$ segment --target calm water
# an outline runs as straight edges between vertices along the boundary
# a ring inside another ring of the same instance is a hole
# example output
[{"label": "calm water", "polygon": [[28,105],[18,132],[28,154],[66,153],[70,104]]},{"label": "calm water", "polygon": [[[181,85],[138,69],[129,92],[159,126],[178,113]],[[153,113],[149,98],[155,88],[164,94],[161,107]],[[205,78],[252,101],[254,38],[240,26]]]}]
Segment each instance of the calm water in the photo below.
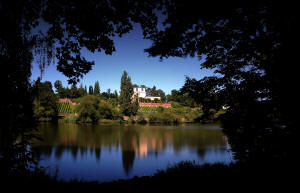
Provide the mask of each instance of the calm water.
[{"label": "calm water", "polygon": [[232,155],[229,149],[226,138],[218,125],[178,125],[174,126],[142,125],[99,125],[66,123],[61,123],[57,124],[41,124],[39,127],[40,133],[44,141],[35,143],[33,150],[40,155],[39,165],[46,167],[48,172],[53,176],[57,170],[59,179],[70,180],[75,178],[90,181],[97,181],[101,182],[122,179],[126,179],[138,176],[153,175],[158,169],[164,169],[169,165],[175,164],[181,161],[192,160],[200,164],[221,162],[229,164],[232,160]]}]

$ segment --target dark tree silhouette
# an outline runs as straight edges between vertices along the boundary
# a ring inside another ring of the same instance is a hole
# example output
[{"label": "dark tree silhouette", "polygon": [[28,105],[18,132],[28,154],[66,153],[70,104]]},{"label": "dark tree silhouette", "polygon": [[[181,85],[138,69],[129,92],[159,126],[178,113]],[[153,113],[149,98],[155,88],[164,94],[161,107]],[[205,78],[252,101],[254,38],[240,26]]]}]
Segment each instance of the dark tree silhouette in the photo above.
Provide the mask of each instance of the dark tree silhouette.
[{"label": "dark tree silhouette", "polygon": [[228,136],[232,147],[238,160],[256,165],[265,161],[266,165],[283,161],[293,161],[296,124],[296,115],[292,110],[298,102],[298,96],[295,92],[297,73],[296,69],[297,55],[296,51],[298,36],[295,4],[282,3],[271,1],[209,1],[198,6],[196,3],[184,3],[180,1],[171,1],[165,4],[166,18],[164,22],[165,28],[150,37],[153,41],[152,46],[145,50],[152,56],[158,56],[165,58],[172,56],[177,56],[181,57],[194,56],[205,59],[200,68],[207,68],[215,70],[216,75],[212,77],[207,77],[199,81],[188,78],[181,91],[189,94],[206,106],[216,105],[220,106],[225,105],[229,107],[223,119],[224,130]]},{"label": "dark tree silhouette", "polygon": [[129,176],[129,174],[133,167],[135,159],[135,152],[133,151],[122,151],[122,161],[124,170],[127,176],[128,174]]},{"label": "dark tree silhouette", "polygon": [[[31,154],[27,150],[28,138],[32,137],[24,134],[34,128],[33,120],[31,88],[29,80],[31,73],[31,64],[34,56],[39,64],[42,73],[47,65],[51,63],[53,57],[57,57],[57,69],[69,78],[69,83],[74,84],[78,82],[81,77],[89,71],[94,63],[93,61],[88,61],[79,54],[83,47],[92,52],[103,52],[107,54],[112,54],[115,50],[114,43],[111,37],[120,36],[129,32],[133,27],[132,22],[136,22],[140,23],[144,31],[151,32],[157,21],[153,11],[156,6],[156,2],[149,0],[150,1],[137,2],[132,0],[124,1],[108,1],[104,0],[100,1],[93,0],[85,1],[77,1],[57,0],[51,1],[41,0],[34,1],[30,0],[18,1],[0,0],[0,63],[3,68],[0,72],[1,79],[4,84],[5,95],[1,104],[1,112],[0,116],[2,121],[0,132],[0,159],[1,175],[5,175],[12,171],[20,171],[24,174],[28,162],[31,158]],[[16,138],[21,135],[19,143],[16,143]]]}]

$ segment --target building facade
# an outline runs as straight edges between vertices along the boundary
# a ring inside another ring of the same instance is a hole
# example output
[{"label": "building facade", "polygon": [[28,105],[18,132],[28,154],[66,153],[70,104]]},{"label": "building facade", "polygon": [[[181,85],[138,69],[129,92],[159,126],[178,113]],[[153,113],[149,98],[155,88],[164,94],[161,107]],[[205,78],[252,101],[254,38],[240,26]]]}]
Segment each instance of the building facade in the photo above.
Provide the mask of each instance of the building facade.
[{"label": "building facade", "polygon": [[137,95],[139,99],[140,98],[145,98],[146,96],[146,88],[135,87],[133,88],[134,92],[134,95]]},{"label": "building facade", "polygon": [[157,97],[149,96],[146,95],[146,88],[144,87],[134,87],[133,89],[134,93],[133,96],[138,96],[136,97],[140,98],[151,99],[149,100],[154,101],[156,99],[161,100],[161,97]]}]

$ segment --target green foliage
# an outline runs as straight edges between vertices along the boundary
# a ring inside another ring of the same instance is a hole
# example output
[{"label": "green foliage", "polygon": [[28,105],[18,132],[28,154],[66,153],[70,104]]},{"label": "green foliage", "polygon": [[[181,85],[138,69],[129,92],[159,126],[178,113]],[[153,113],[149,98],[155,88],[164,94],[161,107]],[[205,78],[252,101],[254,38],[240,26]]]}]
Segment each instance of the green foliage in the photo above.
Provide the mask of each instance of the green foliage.
[{"label": "green foliage", "polygon": [[182,106],[177,102],[172,102],[172,107],[171,108],[155,107],[139,107],[139,109],[138,113],[143,114],[145,118],[146,117],[150,117],[150,122],[165,122],[169,123],[174,122],[178,122],[182,121],[179,119],[184,118],[186,123],[187,122],[213,122],[218,121],[220,116],[226,112],[225,110],[221,110],[217,111],[211,108],[212,116],[210,119],[206,119],[203,112],[202,108],[198,107],[199,108],[192,108],[184,106]]},{"label": "green foliage", "polygon": [[63,87],[62,82],[60,80],[56,80],[54,84],[55,89],[56,87],[56,92],[59,93],[59,92]]},{"label": "green foliage", "polygon": [[48,81],[44,82],[40,82],[40,78],[38,78],[38,80],[34,82],[33,89],[34,95],[33,108],[34,116],[35,120],[40,121],[53,121],[57,119],[58,115],[58,107],[57,98],[54,93],[52,89],[52,83]]},{"label": "green foliage", "polygon": [[82,98],[80,104],[76,109],[77,113],[78,111],[79,116],[77,120],[77,121],[82,122],[97,122],[100,118],[100,114],[99,109],[100,105],[99,104],[100,102],[98,98],[92,95],[88,95],[83,97]]},{"label": "green foliage", "polygon": [[147,123],[146,119],[145,121],[146,115],[143,111],[144,110],[139,109],[137,113],[137,118],[138,118],[137,122],[140,123]]},{"label": "green foliage", "polygon": [[149,114],[149,118],[150,120],[148,121],[152,122],[156,122],[169,123],[179,123],[180,121],[181,116],[180,118],[180,116],[176,114],[166,110],[166,111],[161,112],[155,111],[151,111]]},{"label": "green foliage", "polygon": [[79,89],[78,88],[79,97],[85,96],[87,94],[86,91],[83,87],[82,83],[81,82]]},{"label": "green foliage", "polygon": [[161,113],[165,111],[165,108],[161,107],[157,107],[157,112]]},{"label": "green foliage", "polygon": [[106,99],[101,97],[101,96],[90,95],[86,95],[86,96],[79,98],[75,100],[77,102],[81,104],[75,108],[76,112],[78,112],[79,116],[77,120],[77,121],[82,122],[96,122],[100,119],[115,120],[119,119],[121,117],[120,112],[120,108],[118,107],[116,99],[112,99],[106,100]]},{"label": "green foliage", "polygon": [[184,115],[186,123],[187,122],[202,122],[202,120],[203,112],[201,108],[196,108],[198,109],[190,109],[192,110],[188,112]]},{"label": "green foliage", "polygon": [[103,92],[102,91],[101,96],[107,99],[112,99],[113,98],[117,100],[118,100],[118,94],[116,90],[112,93],[111,93],[110,89],[107,89],[107,92]]},{"label": "green foliage", "polygon": [[94,90],[93,94],[95,95],[99,95],[100,93],[100,88],[99,81],[96,81],[94,85]]},{"label": "green foliage", "polygon": [[93,87],[90,85],[89,88],[89,92],[88,93],[89,95],[93,95],[94,93]]},{"label": "green foliage", "polygon": [[82,83],[81,83],[79,88],[77,88],[76,84],[72,84],[70,90],[67,86],[66,88],[62,86],[62,84],[60,80],[56,80],[54,84],[55,89],[56,87],[56,91],[57,93],[59,98],[72,98],[72,99],[76,98],[81,97],[87,94],[86,90],[83,87]]},{"label": "green foliage", "polygon": [[174,108],[180,108],[183,106],[178,102],[173,102],[172,100],[171,105],[171,107]]},{"label": "green foliage", "polygon": [[72,84],[69,95],[69,98],[76,98],[80,97],[80,94],[78,89],[77,88],[76,84]]},{"label": "green foliage", "polygon": [[101,119],[108,119],[115,120],[120,118],[120,114],[119,109],[117,106],[113,106],[109,101],[103,100],[101,100],[99,106],[99,112]]},{"label": "green foliage", "polygon": [[146,88],[146,95],[149,96],[159,97],[161,98],[161,102],[166,102],[166,98],[167,99],[165,94],[163,90],[159,89],[157,91],[156,86],[151,87],[153,88]]},{"label": "green foliage", "polygon": [[132,99],[133,93],[133,85],[132,87],[131,79],[128,75],[126,71],[124,71],[122,75],[121,80],[120,90],[121,90],[119,99],[120,107],[122,114],[126,116],[134,115],[137,113],[138,107],[138,100],[136,99]]},{"label": "green foliage", "polygon": [[183,106],[196,107],[197,105],[196,101],[191,97],[187,94],[174,89],[171,91],[171,95],[167,95],[167,97],[166,97],[168,102],[176,102]]},{"label": "green foliage", "polygon": [[145,113],[143,114],[147,115],[152,111],[156,109],[156,107],[150,107],[142,106],[144,107],[139,107],[139,111]]},{"label": "green foliage", "polygon": [[147,98],[141,98],[140,96],[139,101],[140,102],[149,102],[147,103],[153,102],[151,99]]},{"label": "green foliage", "polygon": [[116,98],[110,98],[106,100],[108,101],[107,102],[113,106],[113,107],[117,107],[118,105],[118,99]]}]

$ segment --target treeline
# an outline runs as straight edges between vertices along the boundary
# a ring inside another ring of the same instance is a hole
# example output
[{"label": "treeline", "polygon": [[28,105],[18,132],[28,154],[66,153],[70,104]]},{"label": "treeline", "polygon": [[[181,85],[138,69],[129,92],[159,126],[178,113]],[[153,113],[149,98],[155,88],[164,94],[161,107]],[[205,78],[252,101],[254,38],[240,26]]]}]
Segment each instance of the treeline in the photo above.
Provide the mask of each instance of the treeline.
[{"label": "treeline", "polygon": [[[107,92],[100,93],[100,86],[98,81],[95,82],[94,87],[89,85],[89,91],[87,91],[87,87],[85,87],[81,83],[79,88],[74,84],[69,88],[63,86],[60,80],[55,81],[54,86],[56,90],[56,95],[54,92],[50,81],[41,82],[40,77],[32,83],[33,103],[33,112],[35,121],[56,121],[58,118],[58,114],[60,109],[61,109],[57,99],[61,98],[70,98],[75,102],[79,102],[83,101],[83,105],[79,106],[83,108],[72,108],[72,112],[83,112],[84,105],[87,100],[90,101],[96,100],[98,105],[100,104],[99,108],[100,110],[97,114],[96,118],[88,119],[93,121],[98,120],[101,118],[110,119],[114,119],[120,115],[115,115],[117,111],[113,108],[118,105],[118,94],[116,90],[112,93],[111,93],[110,89],[107,89]],[[87,111],[92,110],[87,108],[85,110]]]},{"label": "treeline", "polygon": [[91,95],[87,95],[80,98],[74,100],[80,103],[81,104],[75,107],[75,111],[78,113],[78,117],[75,117],[75,120],[79,122],[93,122],[95,123],[102,119],[117,120],[121,118],[122,114],[118,105],[118,102],[116,98],[110,98],[108,99],[102,96],[98,95],[99,96]]},{"label": "treeline", "polygon": [[[152,101],[149,99],[139,98],[133,98],[133,88],[138,86],[136,84],[132,84],[130,76],[124,71],[121,78],[120,85],[120,96],[117,91],[111,92],[111,89],[101,93],[99,81],[95,82],[94,86],[83,86],[81,83],[79,89],[74,83],[71,88],[65,87],[64,88],[60,80],[55,81],[54,86],[56,90],[56,95],[53,90],[51,82],[48,81],[42,82],[39,77],[32,86],[34,95],[33,107],[34,117],[37,121],[56,121],[61,110],[63,104],[58,103],[58,98],[69,98],[74,102],[81,104],[79,106],[70,106],[70,112],[78,114],[73,116],[64,118],[81,122],[97,122],[102,119],[115,120],[123,121],[123,116],[128,116],[130,122],[162,122],[166,123],[187,122],[213,122],[219,120],[219,116],[223,114],[225,110],[213,100],[209,101],[213,104],[208,108],[202,104],[208,102],[207,98],[198,99],[185,90],[189,80],[188,78],[184,87],[179,90],[172,90],[170,94],[166,95],[161,89],[156,89],[156,86],[149,88],[143,85],[139,87],[145,87],[148,96],[160,96],[162,100],[156,100]],[[153,107],[139,107],[139,102],[167,102],[171,103],[171,108]],[[209,94],[213,99],[214,92]]]},{"label": "treeline", "polygon": [[72,98],[70,99],[78,98],[82,97],[86,95],[101,95],[106,98],[118,98],[118,93],[116,90],[113,92],[111,92],[111,89],[107,89],[107,91],[101,93],[99,81],[96,81],[94,85],[95,86],[90,85],[87,90],[87,86],[85,85],[84,87],[82,83],[80,85],[78,89],[76,85],[77,84],[72,84],[70,88],[66,87],[63,87],[62,83],[60,80],[56,80],[58,81],[55,81],[54,86],[56,90],[57,96],[60,98]]},{"label": "treeline", "polygon": [[32,86],[33,100],[33,118],[37,121],[53,121],[57,120],[58,116],[58,98],[53,91],[52,87],[52,83],[48,81],[42,82],[41,81],[39,77],[33,84]]}]

